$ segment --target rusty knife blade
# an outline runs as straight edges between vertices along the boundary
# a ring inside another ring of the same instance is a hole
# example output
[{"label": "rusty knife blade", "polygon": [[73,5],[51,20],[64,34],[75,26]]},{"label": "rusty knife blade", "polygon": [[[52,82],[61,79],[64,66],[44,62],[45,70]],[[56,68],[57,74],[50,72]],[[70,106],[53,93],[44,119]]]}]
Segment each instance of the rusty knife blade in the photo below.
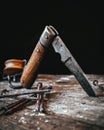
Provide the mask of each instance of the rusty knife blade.
[{"label": "rusty knife blade", "polygon": [[55,39],[54,37],[53,43],[52,41],[52,45],[56,53],[59,53],[61,57],[61,60],[70,71],[75,77],[78,81],[84,90],[89,96],[96,97],[96,95],[92,87],[92,86],[88,80],[85,74],[81,68],[78,64],[76,60],[74,58],[71,53],[66,46],[58,34]]}]

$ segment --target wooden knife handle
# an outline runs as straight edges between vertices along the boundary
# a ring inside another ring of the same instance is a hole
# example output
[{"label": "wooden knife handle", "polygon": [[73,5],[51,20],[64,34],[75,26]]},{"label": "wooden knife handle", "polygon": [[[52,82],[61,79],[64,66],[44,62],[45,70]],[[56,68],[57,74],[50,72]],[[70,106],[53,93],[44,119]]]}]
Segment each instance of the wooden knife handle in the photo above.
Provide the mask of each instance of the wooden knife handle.
[{"label": "wooden knife handle", "polygon": [[32,54],[26,66],[25,67],[20,79],[22,86],[26,88],[31,88],[37,76],[37,71],[41,62],[48,47],[54,38],[56,34],[55,33],[51,28],[48,27],[50,26],[46,26],[35,48],[36,49],[34,49]]}]

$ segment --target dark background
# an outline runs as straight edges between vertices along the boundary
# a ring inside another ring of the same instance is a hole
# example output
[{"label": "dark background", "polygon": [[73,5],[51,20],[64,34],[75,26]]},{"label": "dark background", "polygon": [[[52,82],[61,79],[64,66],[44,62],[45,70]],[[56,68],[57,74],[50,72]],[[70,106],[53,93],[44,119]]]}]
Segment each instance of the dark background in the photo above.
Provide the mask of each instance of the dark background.
[{"label": "dark background", "polygon": [[[50,1],[52,0],[44,1],[39,0],[34,2],[26,1],[22,2],[16,1],[12,2],[8,1],[8,2],[5,1],[0,4],[1,8],[0,23],[1,38],[0,39],[0,70],[2,74],[4,66],[4,61],[12,58],[25,59],[28,61],[40,36],[46,25],[51,25],[55,27],[58,31],[62,39],[69,49],[85,73],[104,74],[103,51],[104,53],[103,46],[103,42],[104,16],[103,1],[90,1],[68,0]],[[60,60],[60,56],[56,54],[51,45],[39,69],[39,73],[60,74],[70,74],[69,70],[63,65]]]}]

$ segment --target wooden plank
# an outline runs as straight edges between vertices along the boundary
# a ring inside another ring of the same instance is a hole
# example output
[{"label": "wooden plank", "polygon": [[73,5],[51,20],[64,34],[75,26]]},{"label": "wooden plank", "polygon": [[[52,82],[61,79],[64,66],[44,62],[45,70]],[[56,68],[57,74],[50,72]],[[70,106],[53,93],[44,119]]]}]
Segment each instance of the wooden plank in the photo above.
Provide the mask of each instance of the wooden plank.
[{"label": "wooden plank", "polygon": [[[0,129],[3,130],[12,129],[17,130],[25,130],[29,129],[31,130],[35,129],[40,130],[47,130],[45,129],[51,130],[55,129],[56,130],[61,130],[66,129],[64,130],[74,129],[81,130],[85,129],[85,130],[89,129],[93,130],[103,130],[104,128],[104,98],[103,94],[97,97],[89,97],[84,91],[73,75],[47,75],[39,74],[37,78],[32,87],[32,88],[36,88],[36,86],[38,82],[42,82],[43,86],[52,85],[52,90],[50,94],[47,94],[47,100],[44,101],[45,109],[46,113],[37,113],[36,111],[37,107],[35,103],[26,106],[26,107],[18,111],[13,114],[6,116],[4,115],[0,117]],[[101,83],[103,84],[104,82],[104,76],[102,75],[93,75],[89,74],[91,75],[87,75],[91,83],[96,79]],[[9,103],[13,102],[13,99],[9,99],[5,98],[7,99],[0,99],[0,106],[4,106]],[[0,90],[4,90],[2,89],[5,88],[10,89],[7,82],[1,82],[0,85]],[[99,89],[93,88],[97,91]]]}]

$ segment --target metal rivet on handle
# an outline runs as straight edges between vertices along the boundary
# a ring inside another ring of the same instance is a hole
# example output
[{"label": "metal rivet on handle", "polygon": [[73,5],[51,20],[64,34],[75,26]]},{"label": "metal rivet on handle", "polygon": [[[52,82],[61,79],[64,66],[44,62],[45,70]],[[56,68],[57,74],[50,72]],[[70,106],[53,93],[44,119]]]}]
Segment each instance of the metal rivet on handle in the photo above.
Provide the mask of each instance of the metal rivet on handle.
[{"label": "metal rivet on handle", "polygon": [[38,48],[37,47],[36,52],[40,52],[40,49]]},{"label": "metal rivet on handle", "polygon": [[45,39],[48,39],[48,35],[45,35]]}]

